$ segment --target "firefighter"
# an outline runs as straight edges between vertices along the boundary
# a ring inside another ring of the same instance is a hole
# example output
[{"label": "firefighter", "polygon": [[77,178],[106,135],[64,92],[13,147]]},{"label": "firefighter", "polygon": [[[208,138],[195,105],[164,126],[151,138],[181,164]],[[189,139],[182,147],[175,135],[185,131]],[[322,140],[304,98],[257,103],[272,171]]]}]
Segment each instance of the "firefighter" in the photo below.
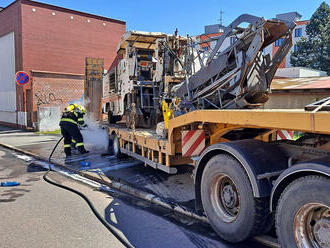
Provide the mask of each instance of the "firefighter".
[{"label": "firefighter", "polygon": [[78,106],[79,110],[78,115],[78,124],[79,126],[84,128],[88,126],[87,125],[84,120],[84,116],[86,113],[86,111],[84,107],[82,106]]},{"label": "firefighter", "polygon": [[65,110],[62,115],[62,117],[60,121],[61,132],[64,138],[64,151],[67,157],[71,156],[71,143],[74,139],[76,142],[75,146],[82,155],[89,152],[84,148],[83,139],[82,135],[78,127],[79,111],[80,113],[79,106],[76,104],[70,104]]},{"label": "firefighter", "polygon": [[[74,106],[79,108],[78,115],[78,121],[77,119],[78,127],[81,128],[86,128],[87,126],[87,125],[84,120],[84,116],[86,113],[86,111],[84,107],[80,105],[76,105]],[[71,147],[72,149],[76,149],[76,143],[77,143],[75,139],[72,139]]]}]

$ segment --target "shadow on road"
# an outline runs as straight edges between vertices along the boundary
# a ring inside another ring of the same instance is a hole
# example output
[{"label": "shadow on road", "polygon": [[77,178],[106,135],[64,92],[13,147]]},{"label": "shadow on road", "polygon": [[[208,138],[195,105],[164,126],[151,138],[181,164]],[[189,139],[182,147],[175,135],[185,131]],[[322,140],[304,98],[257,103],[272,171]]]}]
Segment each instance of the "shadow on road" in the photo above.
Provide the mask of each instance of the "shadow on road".
[{"label": "shadow on road", "polygon": [[177,215],[166,209],[159,208],[154,206],[152,208],[148,203],[133,199],[127,196],[120,195],[119,199],[114,195],[111,202],[105,210],[106,219],[109,224],[119,230],[122,234],[133,246],[138,248],[151,247],[157,247],[161,248],[174,247],[221,248],[261,248],[263,247],[253,241],[248,241],[238,244],[231,244],[221,240],[211,228],[210,226],[201,223],[196,220]]}]

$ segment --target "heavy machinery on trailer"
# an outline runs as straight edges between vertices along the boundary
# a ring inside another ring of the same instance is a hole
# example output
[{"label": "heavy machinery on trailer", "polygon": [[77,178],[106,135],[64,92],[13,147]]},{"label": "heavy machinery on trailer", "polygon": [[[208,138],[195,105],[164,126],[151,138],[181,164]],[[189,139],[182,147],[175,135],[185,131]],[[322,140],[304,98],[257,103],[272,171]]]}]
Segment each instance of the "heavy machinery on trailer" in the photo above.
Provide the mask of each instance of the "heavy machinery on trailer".
[{"label": "heavy machinery on trailer", "polygon": [[[178,58],[183,58],[183,50],[187,43],[187,39],[177,35],[177,32],[173,35],[156,32],[128,31],[124,34],[117,49],[117,53],[118,63],[109,70],[104,77],[104,84],[108,85],[110,101],[107,104],[108,119],[111,124],[121,120],[124,116],[127,126],[130,126],[134,117],[135,126],[149,127],[154,126],[161,115],[158,105],[160,92],[168,92],[171,85],[180,83],[184,77],[184,72],[177,59]],[[132,116],[132,107],[133,103],[136,110],[136,115]]]},{"label": "heavy machinery on trailer", "polygon": [[[304,110],[277,110],[255,109],[267,100],[270,83],[279,64],[292,45],[292,32],[294,24],[278,20],[268,20],[248,15],[242,15],[225,29],[223,35],[214,39],[216,43],[199,71],[190,75],[186,66],[184,81],[172,89],[167,96],[165,109],[168,133],[167,137],[158,136],[154,129],[127,128],[123,126],[113,124],[108,126],[114,154],[118,156],[125,154],[140,160],[154,168],[173,174],[177,172],[176,165],[191,164],[194,168],[196,209],[205,213],[211,225],[220,237],[230,242],[238,242],[266,232],[271,229],[274,219],[279,241],[282,247],[317,248],[330,247],[330,116],[329,108],[330,98],[311,105]],[[272,60],[261,52],[265,47],[283,36],[284,41]],[[277,140],[277,133],[280,129],[300,132],[300,138],[296,140]],[[232,35],[238,39],[226,49],[221,49],[224,40]],[[249,23],[247,27],[239,27],[243,23]],[[199,52],[196,59],[200,58]]]}]

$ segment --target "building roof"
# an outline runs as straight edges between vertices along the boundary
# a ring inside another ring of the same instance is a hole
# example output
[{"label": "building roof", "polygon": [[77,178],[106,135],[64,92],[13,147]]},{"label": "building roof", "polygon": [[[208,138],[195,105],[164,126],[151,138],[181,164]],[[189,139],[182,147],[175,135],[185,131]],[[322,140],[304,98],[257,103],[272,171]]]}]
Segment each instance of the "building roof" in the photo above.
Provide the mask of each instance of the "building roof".
[{"label": "building roof", "polygon": [[300,21],[297,21],[295,22],[297,26],[301,25],[305,25],[309,24],[310,20],[304,20]]},{"label": "building roof", "polygon": [[28,0],[16,0],[4,8],[2,9],[4,10],[6,9],[17,2],[22,2],[20,3],[39,7],[46,8],[63,12],[71,13],[74,14],[87,17],[101,20],[105,21],[118,23],[122,24],[126,24],[126,22],[121,20],[109,18],[107,17],[96,15],[87,13],[61,7],[44,3]]},{"label": "building roof", "polygon": [[274,91],[284,91],[291,90],[289,91],[296,90],[308,90],[325,89],[330,90],[330,76],[326,76],[328,77],[322,77],[300,78],[280,78],[272,80],[271,89]]},{"label": "building roof", "polygon": [[302,15],[301,15],[297,12],[286,12],[288,13],[277,14],[276,17],[278,19],[288,21],[299,21],[301,19]]},{"label": "building roof", "polygon": [[135,47],[149,49],[155,49],[156,40],[159,38],[165,38],[167,35],[165,33],[157,32],[151,32],[137,31],[133,30],[127,32],[123,35],[119,44],[117,48],[117,53],[121,50],[125,50],[128,45],[131,45]]}]

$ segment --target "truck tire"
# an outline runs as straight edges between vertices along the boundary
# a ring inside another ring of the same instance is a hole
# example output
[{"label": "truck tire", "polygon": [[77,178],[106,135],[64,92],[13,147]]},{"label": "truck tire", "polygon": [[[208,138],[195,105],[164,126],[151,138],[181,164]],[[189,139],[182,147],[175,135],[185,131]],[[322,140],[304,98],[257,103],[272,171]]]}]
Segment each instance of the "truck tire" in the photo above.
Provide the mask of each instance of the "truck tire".
[{"label": "truck tire", "polygon": [[247,175],[245,171],[237,160],[228,155],[220,154],[211,158],[204,169],[202,177],[201,194],[203,208],[211,225],[218,235],[225,240],[234,243],[240,242],[257,234],[259,235],[270,229],[271,225],[271,216],[269,212],[269,200],[265,198],[258,199],[254,197],[251,185]]},{"label": "truck tire", "polygon": [[296,247],[311,248],[325,248],[330,247],[330,179],[320,176],[306,176],[293,181],[282,193],[276,209],[276,229],[281,247],[288,247],[292,248]]}]

